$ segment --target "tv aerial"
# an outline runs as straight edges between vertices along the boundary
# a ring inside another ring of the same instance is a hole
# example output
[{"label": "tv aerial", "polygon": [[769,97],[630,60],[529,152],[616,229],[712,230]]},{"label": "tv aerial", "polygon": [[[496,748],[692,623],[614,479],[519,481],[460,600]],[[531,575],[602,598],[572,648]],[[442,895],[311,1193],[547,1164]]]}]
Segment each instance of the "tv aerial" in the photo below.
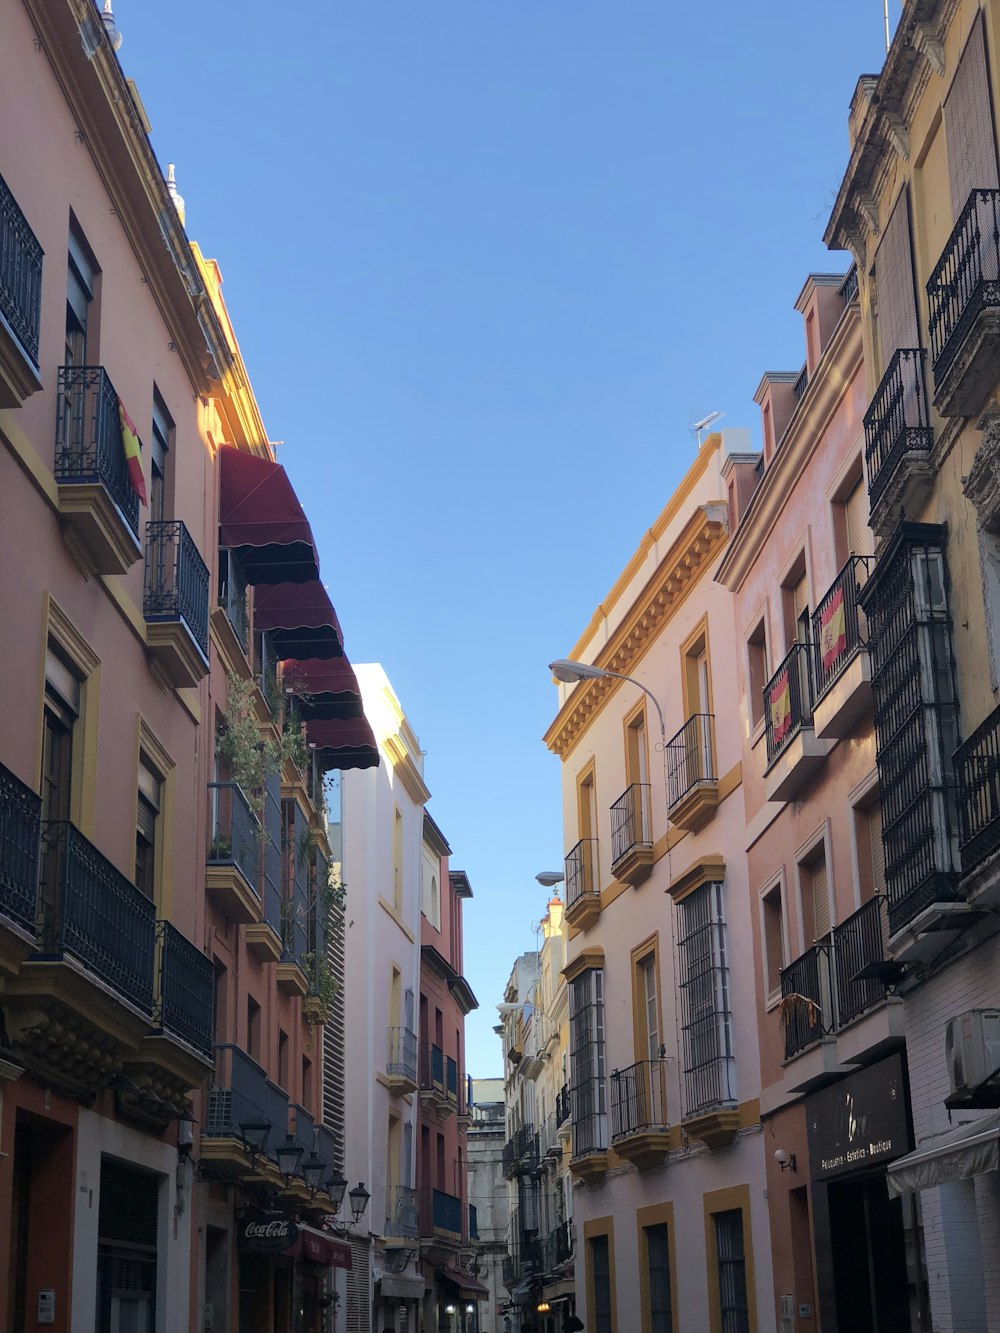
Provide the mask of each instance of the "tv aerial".
[{"label": "tv aerial", "polygon": [[691,429],[695,429],[698,446],[700,448],[702,441],[702,433],[708,429],[713,424],[724,417],[725,413],[721,411],[713,411],[708,414],[699,420],[691,424]]}]

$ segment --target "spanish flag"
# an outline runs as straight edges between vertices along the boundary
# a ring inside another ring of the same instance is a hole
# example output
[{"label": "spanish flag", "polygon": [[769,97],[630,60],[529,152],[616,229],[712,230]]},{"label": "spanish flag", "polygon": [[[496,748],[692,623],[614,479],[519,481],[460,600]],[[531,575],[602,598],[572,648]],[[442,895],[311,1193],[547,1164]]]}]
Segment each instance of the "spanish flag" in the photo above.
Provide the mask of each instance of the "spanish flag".
[{"label": "spanish flag", "polygon": [[823,669],[828,671],[845,651],[847,644],[843,587],[839,587],[821,615],[821,637],[820,644]]},{"label": "spanish flag", "polygon": [[779,742],[786,736],[791,724],[790,687],[788,672],[786,669],[774,683],[770,691],[769,705],[772,730],[774,742]]},{"label": "spanish flag", "polygon": [[141,464],[140,441],[135,427],[119,396],[118,407],[122,434],[123,448],[126,459],[129,479],[133,490],[144,506],[148,503],[145,482]]}]

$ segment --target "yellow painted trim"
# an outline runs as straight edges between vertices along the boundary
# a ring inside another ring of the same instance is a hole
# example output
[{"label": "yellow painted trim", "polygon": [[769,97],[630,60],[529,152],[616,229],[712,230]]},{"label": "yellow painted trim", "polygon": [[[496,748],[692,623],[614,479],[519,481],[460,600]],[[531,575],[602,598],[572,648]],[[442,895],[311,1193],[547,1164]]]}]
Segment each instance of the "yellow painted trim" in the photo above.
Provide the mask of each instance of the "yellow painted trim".
[{"label": "yellow painted trim", "polygon": [[397,736],[390,735],[384,739],[384,747],[391,766],[400,779],[409,796],[418,805],[426,804],[431,799],[431,794],[416,767],[407,749]]},{"label": "yellow painted trim", "polygon": [[53,474],[45,464],[33,445],[15,420],[11,411],[5,410],[0,413],[0,432],[15,457],[43,497],[55,513],[59,513],[58,488]]},{"label": "yellow painted trim", "polygon": [[619,897],[631,887],[628,884],[620,881],[611,881],[613,882],[601,891],[600,900],[600,910],[602,912]]},{"label": "yellow painted trim", "polygon": [[625,714],[622,720],[626,779],[626,785],[631,786],[640,783],[642,765],[638,765],[640,771],[635,771],[636,766],[634,761],[632,739],[635,730],[641,730],[641,742],[645,760],[646,783],[650,783],[650,774],[647,719],[646,712],[646,698],[644,694],[633,708]]},{"label": "yellow painted trim", "polygon": [[120,579],[116,576],[102,575],[101,580],[106,592],[138,639],[146,646],[146,626],[145,621],[139,609],[126,592]]},{"label": "yellow painted trim", "polygon": [[695,666],[703,644],[708,670],[708,689],[707,712],[714,714],[708,614],[706,612],[681,644],[679,648],[683,702],[685,720],[702,710],[695,708],[692,693],[691,668]]},{"label": "yellow painted trim", "polygon": [[41,666],[38,757],[39,792],[41,789],[41,758],[44,728],[45,654],[49,640],[53,641],[74,665],[80,677],[79,743],[73,746],[71,781],[71,819],[85,836],[92,839],[94,834],[98,765],[99,711],[101,672],[100,660],[51,595],[47,593],[45,599],[43,648]]},{"label": "yellow painted trim", "polygon": [[132,828],[136,829],[138,814],[138,771],[142,753],[146,754],[161,778],[161,786],[158,836],[154,848],[154,900],[158,908],[157,917],[172,921],[174,866],[174,845],[176,829],[176,765],[141,715],[136,715],[135,773]]},{"label": "yellow painted trim", "polygon": [[741,1210],[743,1222],[744,1261],[750,1333],[757,1333],[756,1274],[753,1251],[749,1185],[743,1184],[707,1192],[703,1197],[708,1291],[711,1333],[722,1333],[718,1269],[718,1259],[713,1214]]},{"label": "yellow painted trim", "polygon": [[416,943],[416,938],[414,934],[406,924],[395,907],[391,904],[380,894],[378,897],[378,904],[394,921],[411,943]]},{"label": "yellow painted trim", "polygon": [[590,946],[580,951],[562,970],[562,975],[567,983],[571,982],[587,970],[603,968],[605,961],[605,956],[603,948],[596,946]]},{"label": "yellow painted trim", "polygon": [[631,950],[631,964],[634,1060],[649,1060],[648,1041],[643,1040],[645,1034],[644,996],[640,996],[639,989],[641,965],[652,955],[656,981],[656,994],[658,1029],[662,1041],[664,1031],[661,989],[659,967],[659,933],[657,929]]},{"label": "yellow painted trim", "polygon": [[720,804],[742,784],[742,765],[739,760],[731,769],[718,780],[718,798]]},{"label": "yellow painted trim", "polygon": [[595,1301],[594,1278],[590,1240],[606,1236],[608,1244],[610,1296],[611,1300],[611,1319],[612,1333],[617,1333],[618,1324],[617,1315],[616,1270],[614,1236],[614,1216],[609,1215],[584,1221],[585,1283],[587,1306],[587,1325],[591,1328],[597,1328]]},{"label": "yellow painted trim", "polygon": [[720,854],[710,854],[700,859],[671,880],[668,891],[676,903],[680,901],[706,882],[713,882],[723,880],[725,873],[725,860]]},{"label": "yellow painted trim", "polygon": [[[652,1333],[651,1320],[651,1302],[649,1278],[648,1244],[645,1228],[665,1224],[667,1229],[671,1302],[672,1316],[677,1309],[678,1293],[673,1202],[665,1202],[636,1209],[637,1251],[639,1262],[639,1278],[641,1333]],[[672,1320],[676,1328],[675,1314]]]},{"label": "yellow painted trim", "polygon": [[597,831],[589,827],[591,807],[589,798],[585,793],[588,788],[594,796],[594,802],[596,806],[596,757],[592,756],[578,773],[576,779],[577,819],[578,840],[597,838]]},{"label": "yellow painted trim", "polygon": [[747,1128],[760,1124],[760,1101],[756,1098],[740,1103],[737,1108],[740,1119],[740,1128]]}]

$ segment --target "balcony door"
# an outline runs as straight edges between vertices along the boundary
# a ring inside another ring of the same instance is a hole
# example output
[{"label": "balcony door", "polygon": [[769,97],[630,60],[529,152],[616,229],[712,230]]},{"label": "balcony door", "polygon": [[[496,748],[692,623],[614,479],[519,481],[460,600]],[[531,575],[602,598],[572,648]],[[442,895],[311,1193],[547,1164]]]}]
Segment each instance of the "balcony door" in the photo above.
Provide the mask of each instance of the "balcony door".
[{"label": "balcony door", "polygon": [[626,730],[626,765],[628,786],[637,788],[630,813],[634,823],[631,842],[651,842],[649,812],[648,808],[649,776],[648,752],[645,713],[641,710],[628,722]]}]

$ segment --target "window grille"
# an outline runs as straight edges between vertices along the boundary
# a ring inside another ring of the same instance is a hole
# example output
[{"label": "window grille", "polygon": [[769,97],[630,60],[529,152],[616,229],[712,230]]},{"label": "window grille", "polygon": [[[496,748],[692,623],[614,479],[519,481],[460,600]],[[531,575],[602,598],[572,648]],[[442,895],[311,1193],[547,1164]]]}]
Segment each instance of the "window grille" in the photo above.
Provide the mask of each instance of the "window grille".
[{"label": "window grille", "polygon": [[689,1115],[735,1102],[727,953],[721,882],[711,881],[700,886],[678,904],[678,940],[684,1057],[685,1113]]}]

